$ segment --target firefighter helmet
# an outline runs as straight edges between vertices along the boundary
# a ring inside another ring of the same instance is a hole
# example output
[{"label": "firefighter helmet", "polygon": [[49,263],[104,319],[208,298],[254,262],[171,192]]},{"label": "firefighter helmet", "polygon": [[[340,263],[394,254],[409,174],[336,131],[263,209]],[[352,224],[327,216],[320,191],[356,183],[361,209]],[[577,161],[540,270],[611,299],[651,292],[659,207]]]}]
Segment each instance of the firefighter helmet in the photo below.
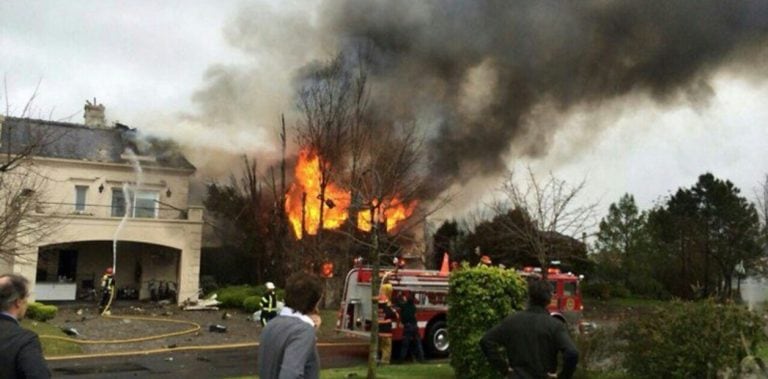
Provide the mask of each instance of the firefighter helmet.
[{"label": "firefighter helmet", "polygon": [[267,290],[273,290],[275,289],[275,285],[271,282],[266,282],[266,284],[265,285]]}]

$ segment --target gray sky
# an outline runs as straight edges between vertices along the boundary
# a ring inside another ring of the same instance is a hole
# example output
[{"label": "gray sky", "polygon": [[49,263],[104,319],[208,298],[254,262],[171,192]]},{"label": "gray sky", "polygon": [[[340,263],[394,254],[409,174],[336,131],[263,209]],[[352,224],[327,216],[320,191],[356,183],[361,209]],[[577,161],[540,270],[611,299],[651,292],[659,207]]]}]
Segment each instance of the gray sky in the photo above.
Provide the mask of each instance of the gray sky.
[{"label": "gray sky", "polygon": [[[107,118],[163,136],[172,136],[189,148],[215,145],[218,152],[270,153],[279,113],[290,111],[290,79],[294,71],[312,59],[326,56],[335,49],[299,22],[290,31],[305,44],[280,44],[284,36],[280,24],[297,18],[284,15],[300,12],[309,27],[315,18],[311,8],[300,2],[257,3],[249,6],[250,14],[272,27],[259,29],[259,37],[245,43],[232,37],[238,34],[226,28],[243,12],[239,2],[205,1],[2,1],[0,5],[0,72],[6,77],[7,95],[1,93],[3,109],[10,102],[11,115],[17,115],[41,78],[42,80],[32,117],[58,119],[73,115],[71,122],[82,122],[82,104],[93,97],[107,106]],[[644,208],[681,186],[692,186],[700,174],[710,171],[718,177],[732,180],[749,198],[768,170],[768,83],[758,75],[744,75],[735,67],[719,70],[711,84],[714,93],[710,98],[695,106],[683,101],[660,105],[642,95],[630,95],[560,115],[542,117],[535,122],[563,124],[552,138],[550,150],[542,159],[513,161],[511,167],[530,163],[537,171],[551,171],[571,181],[588,178],[587,196],[600,201],[604,209],[624,192],[633,193]],[[219,67],[264,72],[252,85],[257,88],[237,107],[253,107],[249,128],[238,125],[211,129],[204,123],[179,116],[204,112],[192,97],[210,84],[205,74]],[[461,204],[471,203],[494,186],[493,180],[479,180],[455,189]],[[189,157],[205,174],[223,174],[214,154],[200,154]],[[604,125],[599,133],[589,132],[596,123]]]}]

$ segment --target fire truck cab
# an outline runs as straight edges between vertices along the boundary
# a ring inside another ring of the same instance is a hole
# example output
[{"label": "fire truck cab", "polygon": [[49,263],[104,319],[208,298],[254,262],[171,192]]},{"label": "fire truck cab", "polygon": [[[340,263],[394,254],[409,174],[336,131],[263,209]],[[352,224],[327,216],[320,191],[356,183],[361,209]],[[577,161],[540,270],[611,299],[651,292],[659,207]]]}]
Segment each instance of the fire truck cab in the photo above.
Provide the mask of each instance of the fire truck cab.
[{"label": "fire truck cab", "polygon": [[[448,290],[448,275],[441,275],[439,271],[423,270],[399,269],[401,270],[381,270],[389,272],[388,279],[393,288],[392,297],[394,305],[403,294],[410,293],[415,297],[417,310],[416,315],[419,330],[419,334],[424,342],[426,352],[432,356],[447,356],[449,347],[446,318],[448,307],[446,301]],[[337,325],[337,331],[368,337],[371,324],[371,286],[372,270],[367,267],[360,267],[351,269],[346,277]],[[393,325],[393,341],[401,341],[403,336],[403,330],[402,325]]]},{"label": "fire truck cab", "polygon": [[[552,299],[547,309],[551,315],[565,321],[572,326],[576,326],[581,319],[583,307],[579,283],[582,277],[569,272],[565,273],[561,272],[559,268],[550,267],[547,271],[547,279],[551,284],[553,291]],[[541,268],[526,267],[519,273],[523,276],[529,278],[541,278]]]},{"label": "fire truck cab", "polygon": [[[434,270],[423,270],[405,269],[393,270],[389,268],[380,270],[382,274],[387,272],[387,278],[392,287],[392,300],[395,305],[403,294],[409,293],[414,295],[417,310],[416,315],[419,332],[427,354],[434,357],[444,357],[449,353],[449,345],[447,318],[448,275]],[[367,337],[370,331],[371,321],[371,288],[372,270],[368,267],[356,267],[349,271],[345,280],[337,323],[337,331]],[[548,309],[553,316],[558,317],[570,325],[576,325],[581,316],[582,306],[579,284],[581,278],[571,273],[562,273],[556,269],[550,269],[547,276],[553,287],[553,299]],[[519,272],[521,276],[531,279],[542,275],[532,268],[527,268]],[[402,325],[393,325],[393,341],[401,341],[403,336]]]}]

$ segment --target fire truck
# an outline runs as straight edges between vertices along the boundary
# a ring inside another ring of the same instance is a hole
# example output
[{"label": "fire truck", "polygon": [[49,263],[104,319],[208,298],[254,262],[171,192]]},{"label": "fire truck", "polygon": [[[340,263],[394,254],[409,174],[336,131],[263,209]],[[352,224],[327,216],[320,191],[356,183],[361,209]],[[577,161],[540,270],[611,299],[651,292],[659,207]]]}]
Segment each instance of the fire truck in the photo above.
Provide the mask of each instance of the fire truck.
[{"label": "fire truck", "polygon": [[[392,286],[392,299],[398,299],[405,293],[414,294],[417,309],[416,316],[419,330],[426,352],[433,357],[443,357],[448,354],[450,345],[448,336],[447,317],[448,274],[444,271],[430,270],[400,269],[396,270],[382,269],[381,273],[387,276],[387,280]],[[347,273],[337,323],[337,330],[344,333],[368,337],[371,325],[371,292],[372,270],[368,267],[355,267]],[[553,287],[553,297],[548,309],[552,315],[574,326],[579,319],[583,308],[579,286],[580,277],[570,273],[563,273],[556,269],[550,269],[547,276]],[[526,268],[519,272],[523,277],[530,278],[541,277],[540,272],[533,268]],[[401,341],[403,336],[402,325],[393,325],[393,341]]]}]

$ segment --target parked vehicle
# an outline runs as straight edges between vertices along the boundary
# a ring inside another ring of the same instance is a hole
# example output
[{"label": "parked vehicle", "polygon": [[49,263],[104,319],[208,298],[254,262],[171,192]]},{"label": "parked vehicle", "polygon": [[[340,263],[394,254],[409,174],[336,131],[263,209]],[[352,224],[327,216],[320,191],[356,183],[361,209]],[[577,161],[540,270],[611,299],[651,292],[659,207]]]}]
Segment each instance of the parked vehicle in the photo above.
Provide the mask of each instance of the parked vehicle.
[{"label": "parked vehicle", "polygon": [[[447,319],[448,305],[446,301],[449,287],[447,274],[434,270],[421,270],[407,269],[389,270],[383,269],[382,274],[387,273],[387,277],[393,288],[392,299],[398,299],[405,293],[413,294],[417,303],[417,311],[416,315],[419,332],[427,353],[434,357],[442,357],[448,354],[450,345],[448,336]],[[368,267],[355,267],[347,273],[336,327],[338,331],[361,336],[369,336],[371,321],[371,288],[372,270]],[[549,269],[548,279],[553,285],[554,294],[549,309],[550,313],[567,321],[570,325],[575,325],[580,319],[583,306],[579,287],[580,277],[571,273],[563,273],[556,269]],[[393,325],[393,341],[401,341],[403,336],[402,325]],[[540,273],[532,268],[526,268],[519,274],[528,278],[540,277]]]}]

